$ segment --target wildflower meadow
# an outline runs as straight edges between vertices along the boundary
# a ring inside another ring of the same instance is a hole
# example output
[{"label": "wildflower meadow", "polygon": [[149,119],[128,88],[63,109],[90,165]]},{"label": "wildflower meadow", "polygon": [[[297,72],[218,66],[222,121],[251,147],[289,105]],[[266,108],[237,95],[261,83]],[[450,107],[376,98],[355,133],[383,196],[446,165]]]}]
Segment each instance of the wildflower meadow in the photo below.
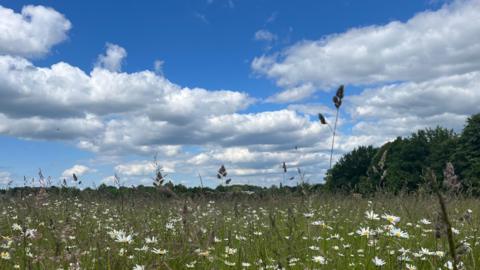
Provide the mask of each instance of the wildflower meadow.
[{"label": "wildflower meadow", "polygon": [[[323,194],[288,194],[259,197],[254,193],[231,194],[209,198],[209,195],[183,198],[149,198],[132,194],[123,200],[84,193],[73,195],[62,195],[40,192],[21,196],[3,195],[0,205],[2,216],[0,223],[1,245],[0,269],[250,269],[453,269],[445,227],[435,195],[420,195],[390,196],[383,193],[371,198]],[[476,269],[480,262],[480,241],[478,237],[480,204],[477,199],[464,198],[455,196],[447,199],[456,251],[458,269]]]}]

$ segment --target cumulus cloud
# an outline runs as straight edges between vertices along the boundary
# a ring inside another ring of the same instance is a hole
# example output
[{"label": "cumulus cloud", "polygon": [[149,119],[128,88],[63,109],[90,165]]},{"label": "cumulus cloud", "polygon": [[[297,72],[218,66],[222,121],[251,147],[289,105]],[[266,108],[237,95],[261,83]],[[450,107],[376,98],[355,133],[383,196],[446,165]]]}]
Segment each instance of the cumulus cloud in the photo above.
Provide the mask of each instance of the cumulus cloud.
[{"label": "cumulus cloud", "polygon": [[166,158],[172,158],[182,154],[182,147],[188,145],[198,146],[213,145],[228,147],[252,145],[269,145],[282,148],[314,142],[321,136],[328,136],[324,128],[293,110],[286,110],[252,113],[241,113],[256,100],[239,91],[223,90],[212,91],[206,89],[181,87],[150,71],[143,71],[135,73],[122,73],[95,67],[90,73],[86,73],[78,68],[63,62],[44,68],[37,67],[27,60],[18,57],[2,56],[0,60],[0,95],[8,98],[0,99],[0,124],[0,133],[24,138],[54,140],[68,140],[76,142],[79,148],[103,154],[134,153],[144,155],[151,155],[157,152]]},{"label": "cumulus cloud", "polygon": [[72,178],[74,173],[77,177],[78,177],[82,176],[90,172],[93,172],[94,170],[86,166],[82,165],[74,165],[74,166],[70,168],[65,170],[62,174],[62,178]]},{"label": "cumulus cloud", "polygon": [[120,72],[121,68],[122,62],[127,55],[127,53],[125,49],[115,44],[107,43],[106,46],[106,53],[104,54],[99,55],[97,61],[96,66],[114,72]]},{"label": "cumulus cloud", "polygon": [[[329,137],[329,131],[301,111],[290,109],[250,113],[241,112],[256,101],[243,92],[227,90],[212,90],[182,87],[171,82],[166,78],[151,71],[131,73],[117,72],[102,68],[95,68],[88,74],[78,68],[63,62],[41,68],[22,58],[3,56],[0,60],[0,95],[8,98],[0,107],[0,133],[29,139],[66,140],[76,142],[79,148],[105,155],[139,154],[147,157],[158,153],[166,170],[196,174],[193,168],[199,166],[203,175],[214,174],[222,158],[221,152],[209,153],[211,149],[222,148],[235,149],[226,151],[227,162],[238,164],[231,166],[232,174],[242,178],[252,177],[253,173],[266,173],[265,183],[278,178],[278,164],[282,159],[299,165],[296,155],[283,156],[282,151],[294,149],[296,145],[303,146],[312,145]],[[127,183],[149,179],[154,169],[149,160],[116,165],[115,170]],[[201,157],[201,153],[186,153],[183,148],[188,145],[201,147],[207,158],[204,163],[192,162]],[[302,161],[306,167],[324,158],[321,154],[310,153]],[[233,150],[246,155],[233,158]],[[320,172],[321,168],[310,171]],[[242,157],[251,161],[241,161]],[[252,158],[262,160],[255,162]]]},{"label": "cumulus cloud", "polygon": [[410,82],[395,84],[391,84],[376,88],[366,90],[357,96],[353,96],[348,99],[354,106],[351,112],[353,116],[365,118],[384,118],[388,117],[395,118],[402,116],[413,115],[420,117],[427,117],[441,114],[445,112],[462,115],[468,115],[478,112],[480,101],[480,71],[457,75],[446,76],[418,83],[414,82]]},{"label": "cumulus cloud", "polygon": [[67,33],[71,27],[71,23],[60,13],[49,7],[28,5],[23,7],[20,13],[16,13],[14,10],[0,6],[0,54],[16,55],[26,57],[37,57],[45,55],[50,51],[51,47],[67,39]]},{"label": "cumulus cloud", "polygon": [[[347,110],[343,116],[347,122],[351,122],[351,129],[342,125],[346,132],[339,134],[337,147],[340,153],[350,150],[357,146],[372,144],[377,146],[396,137],[409,135],[416,130],[439,125],[459,131],[463,127],[465,119],[470,115],[478,112],[480,80],[479,81],[480,60],[480,24],[471,24],[480,21],[480,1],[472,1],[454,1],[437,10],[421,12],[405,22],[394,21],[385,25],[375,25],[351,29],[343,33],[333,34],[314,41],[302,41],[280,52],[255,58],[252,63],[252,70],[275,80],[284,90],[266,99],[271,102],[286,103],[301,100],[312,95],[318,89],[328,90],[340,84],[355,85],[366,87],[360,94],[347,95],[344,106]],[[288,105],[289,109],[314,116],[315,111],[331,114],[326,108],[309,106],[304,104]]]},{"label": "cumulus cloud", "polygon": [[[19,53],[4,51],[0,58],[0,134],[30,139],[63,140],[75,143],[79,148],[103,155],[125,155],[136,154],[144,156],[133,162],[116,162],[115,171],[125,183],[150,183],[155,169],[151,161],[140,159],[157,153],[165,172],[179,172],[191,176],[200,173],[211,183],[216,184],[215,173],[221,164],[225,164],[235,183],[247,183],[252,179],[258,184],[268,185],[282,180],[281,164],[286,161],[291,176],[295,175],[298,168],[309,173],[312,180],[319,181],[328,166],[331,131],[318,123],[317,113],[323,112],[330,123],[335,111],[321,104],[290,104],[287,108],[270,111],[246,112],[249,107],[257,101],[244,92],[224,89],[213,90],[196,87],[183,87],[168,80],[161,72],[162,62],[155,62],[154,71],[147,70],[131,73],[121,72],[122,63],[127,55],[126,49],[114,44],[107,44],[106,52],[100,56],[93,70],[86,72],[68,63],[60,62],[47,67],[37,67],[24,57],[43,53]],[[416,129],[438,125],[460,129],[468,115],[477,112],[480,101],[480,68],[478,30],[479,1],[460,1],[445,6],[439,10],[420,13],[406,22],[394,22],[380,26],[368,26],[329,36],[317,41],[302,41],[278,54],[257,57],[252,64],[254,70],[275,80],[284,90],[266,99],[265,102],[290,103],[305,99],[319,89],[325,89],[343,83],[368,85],[366,90],[357,95],[347,95],[341,112],[335,158],[359,145],[373,144],[378,145],[399,135],[407,135]],[[93,170],[83,165],[76,165],[63,173],[65,178],[75,173],[80,176]],[[270,42],[277,38],[270,32],[257,32],[256,39]],[[105,177],[104,182],[111,184],[113,177]]]},{"label": "cumulus cloud", "polygon": [[72,118],[58,119],[44,118],[36,116],[25,118],[12,118],[8,117],[4,114],[0,113],[0,134],[4,134],[17,137],[31,139],[60,140],[73,140],[86,137],[90,137],[91,135],[101,131],[104,125],[99,118],[92,115],[88,115],[84,118]]},{"label": "cumulus cloud", "polygon": [[460,130],[463,126],[468,116],[479,112],[480,96],[480,72],[477,71],[459,75],[446,76],[418,83],[411,82],[392,84],[366,90],[359,95],[346,98],[351,105],[350,114],[356,122],[352,130],[358,134],[382,134],[386,137],[393,137],[403,135],[408,135],[415,130],[427,127],[434,127],[438,125]]},{"label": "cumulus cloud", "polygon": [[444,6],[438,10],[421,12],[405,22],[395,21],[383,25],[354,28],[346,32],[327,36],[315,41],[302,41],[286,49],[280,53],[258,57],[253,60],[252,65],[253,70],[275,80],[278,85],[285,88],[298,87],[305,84],[312,84],[316,87],[326,89],[342,84],[365,84],[401,81],[412,81],[419,82],[447,75],[460,74],[480,69],[480,1],[471,1],[458,1]]},{"label": "cumulus cloud", "polygon": [[225,90],[212,91],[200,88],[183,88],[150,71],[145,71],[134,73],[120,73],[97,67],[88,74],[78,68],[62,62],[43,68],[37,67],[26,59],[9,56],[0,56],[0,116],[1,120],[0,133],[26,138],[88,140],[81,145],[87,146],[94,144],[93,139],[103,138],[108,141],[116,136],[123,138],[116,128],[135,125],[132,121],[142,121],[146,125],[152,124],[152,129],[169,126],[172,130],[158,133],[170,134],[175,138],[175,130],[190,136],[188,132],[193,123],[200,124],[208,117],[236,112],[245,109],[255,101],[246,94],[241,92]]}]

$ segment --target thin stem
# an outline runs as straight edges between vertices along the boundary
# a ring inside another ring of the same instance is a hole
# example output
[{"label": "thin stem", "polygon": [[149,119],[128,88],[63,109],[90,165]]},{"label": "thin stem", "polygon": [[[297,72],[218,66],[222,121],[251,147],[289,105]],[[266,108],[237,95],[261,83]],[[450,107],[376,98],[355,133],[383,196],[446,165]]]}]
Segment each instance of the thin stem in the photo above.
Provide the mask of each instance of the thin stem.
[{"label": "thin stem", "polygon": [[453,270],[457,270],[458,269],[457,264],[457,259],[455,246],[453,237],[452,228],[450,221],[448,217],[445,200],[444,199],[438,188],[437,189],[437,193],[436,191],[439,201],[439,203],[441,207],[442,217],[445,223],[447,231],[447,236],[449,245],[450,253],[452,257],[453,261]]},{"label": "thin stem", "polygon": [[200,174],[199,172],[198,175],[199,177],[202,190],[203,190],[203,180],[201,175]]},{"label": "thin stem", "polygon": [[336,115],[336,117],[334,125],[332,140],[331,150],[330,161],[330,169],[332,168],[332,164],[333,152],[335,139],[336,133],[336,129],[338,120],[339,108],[337,108]]}]

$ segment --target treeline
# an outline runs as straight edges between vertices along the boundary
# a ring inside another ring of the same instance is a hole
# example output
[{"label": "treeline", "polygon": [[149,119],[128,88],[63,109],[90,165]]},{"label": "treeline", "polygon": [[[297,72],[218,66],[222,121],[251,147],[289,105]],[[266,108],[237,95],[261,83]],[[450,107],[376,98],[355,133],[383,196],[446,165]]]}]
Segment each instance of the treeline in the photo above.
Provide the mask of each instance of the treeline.
[{"label": "treeline", "polygon": [[440,127],[433,129],[420,130],[405,138],[400,137],[377,148],[370,146],[362,146],[343,156],[327,173],[325,179],[325,187],[331,191],[355,192],[365,194],[381,191],[392,192],[409,192],[429,189],[429,183],[424,177],[428,169],[434,170],[438,181],[443,181],[444,169],[449,161],[453,166],[460,183],[460,191],[474,195],[480,195],[480,113],[468,118],[467,122],[462,132],[458,134],[451,130]]},{"label": "treeline", "polygon": [[224,186],[220,185],[215,188],[203,187],[188,187],[181,184],[175,184],[169,182],[161,187],[149,186],[134,186],[130,187],[122,186],[121,187],[109,186],[103,184],[94,189],[91,188],[79,189],[75,187],[64,187],[51,186],[42,188],[26,186],[22,187],[16,187],[0,190],[0,194],[9,197],[36,197],[40,196],[44,193],[50,196],[69,197],[78,197],[114,199],[143,198],[157,199],[166,198],[191,198],[200,197],[210,199],[228,198],[237,197],[251,198],[274,197],[280,195],[285,195],[302,196],[308,194],[321,192],[324,186],[320,184],[312,185],[307,184],[296,186],[279,186],[263,187],[251,185],[234,185]]}]

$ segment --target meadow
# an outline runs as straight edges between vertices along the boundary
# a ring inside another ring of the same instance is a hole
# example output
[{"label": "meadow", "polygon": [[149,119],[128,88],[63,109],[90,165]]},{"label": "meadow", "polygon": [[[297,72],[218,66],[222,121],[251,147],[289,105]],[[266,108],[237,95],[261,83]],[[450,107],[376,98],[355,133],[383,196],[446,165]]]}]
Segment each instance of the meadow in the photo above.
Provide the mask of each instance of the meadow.
[{"label": "meadow", "polygon": [[[348,195],[316,194],[288,194],[260,197],[256,194],[227,194],[215,197],[200,195],[189,197],[168,198],[131,195],[113,198],[104,196],[52,194],[41,190],[27,195],[2,195],[0,202],[1,215],[0,224],[0,269],[241,269],[453,269],[445,228],[439,213],[441,212],[435,196],[430,194],[398,195],[379,194],[366,198]],[[460,269],[480,269],[479,225],[480,204],[478,199],[452,196],[446,198]]]}]

